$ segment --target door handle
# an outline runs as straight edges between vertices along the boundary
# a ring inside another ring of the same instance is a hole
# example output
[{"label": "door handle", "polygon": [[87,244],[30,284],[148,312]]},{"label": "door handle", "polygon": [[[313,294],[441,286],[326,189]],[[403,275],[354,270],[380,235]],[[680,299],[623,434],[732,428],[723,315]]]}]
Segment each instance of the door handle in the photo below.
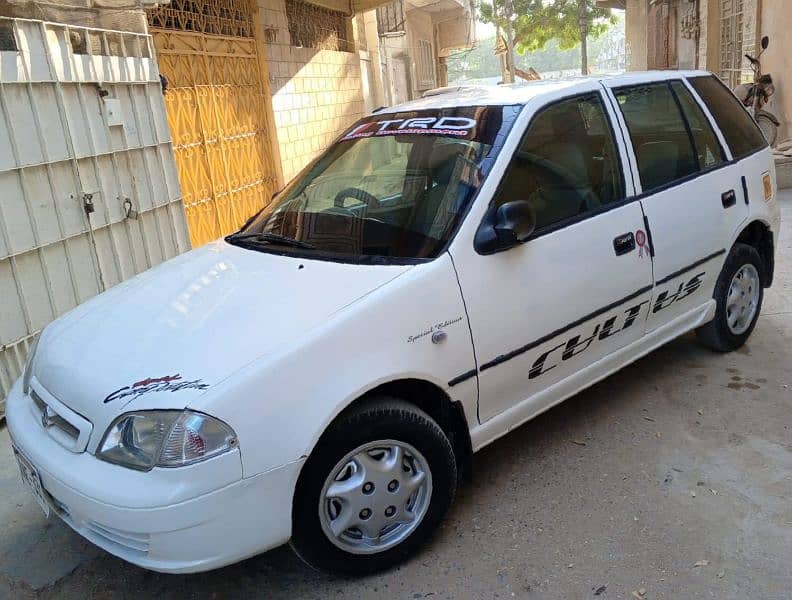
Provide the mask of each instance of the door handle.
[{"label": "door handle", "polygon": [[618,236],[613,240],[613,245],[615,253],[618,256],[628,253],[634,250],[636,246],[635,238],[633,232],[629,232]]},{"label": "door handle", "polygon": [[737,200],[735,191],[733,189],[723,193],[721,198],[722,202],[723,208],[728,208],[735,205]]}]

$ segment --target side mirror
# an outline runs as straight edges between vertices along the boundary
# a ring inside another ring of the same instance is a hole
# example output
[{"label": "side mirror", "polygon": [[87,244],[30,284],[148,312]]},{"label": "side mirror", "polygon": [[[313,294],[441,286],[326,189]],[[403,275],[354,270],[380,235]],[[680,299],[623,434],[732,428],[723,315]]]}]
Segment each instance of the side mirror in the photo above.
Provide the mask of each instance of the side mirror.
[{"label": "side mirror", "polygon": [[763,50],[767,49],[769,45],[769,37],[767,36],[763,36],[761,40],[761,46]]},{"label": "side mirror", "polygon": [[503,204],[489,214],[476,234],[474,244],[477,251],[482,254],[490,254],[510,248],[527,240],[536,228],[536,216],[532,205],[523,199]]}]

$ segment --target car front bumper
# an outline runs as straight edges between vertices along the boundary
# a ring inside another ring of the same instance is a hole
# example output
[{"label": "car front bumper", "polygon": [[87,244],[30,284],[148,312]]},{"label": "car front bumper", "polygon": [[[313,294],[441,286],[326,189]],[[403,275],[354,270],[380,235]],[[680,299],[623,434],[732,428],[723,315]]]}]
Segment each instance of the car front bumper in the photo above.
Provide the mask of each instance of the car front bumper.
[{"label": "car front bumper", "polygon": [[[251,477],[242,478],[202,494],[160,504],[150,495],[163,487],[159,485],[146,486],[146,474],[106,463],[87,453],[74,454],[62,446],[46,433],[27,406],[29,399],[22,394],[21,386],[18,381],[7,398],[8,429],[14,446],[37,470],[52,510],[77,532],[101,548],[129,562],[151,570],[173,573],[185,573],[209,570],[233,563],[285,543],[291,536],[291,512],[293,492],[303,461],[299,460]],[[180,488],[180,478],[195,478],[198,471],[186,467],[181,469],[167,469],[165,476],[173,478],[174,488]],[[96,497],[97,479],[106,480],[107,498]],[[117,498],[130,497],[130,506],[119,505]],[[144,495],[146,499],[142,506],[140,500]]]}]

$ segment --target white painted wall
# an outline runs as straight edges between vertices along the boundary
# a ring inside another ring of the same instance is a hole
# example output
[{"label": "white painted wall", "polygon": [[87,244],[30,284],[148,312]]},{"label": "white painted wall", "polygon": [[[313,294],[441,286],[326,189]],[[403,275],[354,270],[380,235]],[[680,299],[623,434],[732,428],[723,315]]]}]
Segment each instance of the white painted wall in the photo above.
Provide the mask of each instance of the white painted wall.
[{"label": "white painted wall", "polygon": [[[30,20],[0,18],[1,23],[12,26],[18,50],[0,51],[0,415],[9,386],[20,375],[32,340],[45,324],[97,293],[188,249],[190,245],[156,63],[150,38],[143,34],[111,32]],[[95,211],[87,217],[82,205],[85,192],[91,195]],[[83,39],[96,50],[94,55],[75,53]],[[134,211],[128,219],[126,205]]]}]

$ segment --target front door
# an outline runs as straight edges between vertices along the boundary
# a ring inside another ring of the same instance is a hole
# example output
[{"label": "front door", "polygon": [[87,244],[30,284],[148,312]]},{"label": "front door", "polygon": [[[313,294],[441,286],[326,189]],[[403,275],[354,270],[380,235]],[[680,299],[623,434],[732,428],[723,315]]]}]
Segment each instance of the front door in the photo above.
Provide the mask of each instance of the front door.
[{"label": "front door", "polygon": [[724,147],[695,98],[682,79],[622,86],[612,90],[629,133],[636,165],[637,183],[643,192],[641,202],[649,225],[654,252],[654,275],[656,286],[646,327],[649,332],[676,318],[681,318],[710,301],[713,289],[727,252],[729,240],[748,213],[738,168],[729,164]]},{"label": "front door", "polygon": [[452,252],[469,315],[479,373],[480,396],[479,418],[483,422],[522,402],[535,402],[536,413],[561,399],[552,386],[642,336],[652,285],[651,259],[639,244],[644,221],[639,201],[626,200],[633,188],[623,178],[621,164],[628,164],[613,135],[612,115],[604,102],[601,88],[593,83],[591,92],[554,102],[538,111],[532,119],[492,201],[497,205],[514,200],[529,200],[537,215],[537,230],[525,244],[491,255],[480,255],[472,248],[452,248]]}]

